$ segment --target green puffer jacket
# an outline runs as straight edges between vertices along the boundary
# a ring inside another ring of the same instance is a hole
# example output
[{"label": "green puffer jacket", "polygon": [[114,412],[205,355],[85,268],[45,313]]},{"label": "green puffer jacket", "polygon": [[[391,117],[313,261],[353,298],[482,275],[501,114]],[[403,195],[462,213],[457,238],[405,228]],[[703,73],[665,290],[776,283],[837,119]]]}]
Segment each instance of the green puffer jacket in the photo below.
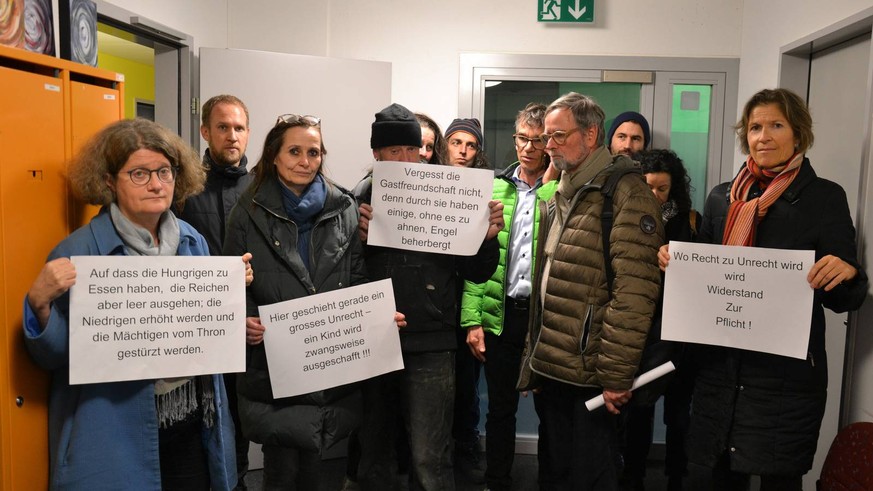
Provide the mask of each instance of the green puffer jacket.
[{"label": "green puffer jacket", "polygon": [[[507,268],[507,250],[511,241],[512,225],[518,195],[516,185],[512,179],[520,163],[516,162],[495,178],[492,199],[501,201],[504,205],[504,214],[505,228],[498,233],[500,254],[498,266],[491,278],[484,283],[465,282],[462,298],[461,317],[461,328],[466,329],[470,327],[479,326],[496,335],[500,335],[503,329],[505,293],[506,289],[505,273]],[[531,278],[535,278],[536,262],[537,235],[541,214],[539,204],[553,198],[558,181],[553,181],[540,186],[536,191],[536,199],[532,251],[533,256]]]},{"label": "green puffer jacket", "polygon": [[[523,358],[519,389],[536,388],[539,375],[577,386],[597,386],[615,390],[630,389],[644,347],[659,293],[660,281],[657,252],[665,239],[658,204],[641,175],[629,174],[620,180],[613,195],[614,222],[610,237],[610,253],[614,277],[612,299],[609,294],[604,266],[601,230],[601,215],[603,199],[600,189],[614,168],[636,164],[625,156],[611,156],[604,146],[593,152],[575,173],[563,175],[556,194],[548,209],[550,217],[557,212],[551,204],[570,211],[562,227],[557,218],[544,221],[540,231],[538,254],[540,259],[536,276],[547,280],[534,282],[531,324]],[[545,281],[546,292],[540,292]]]}]

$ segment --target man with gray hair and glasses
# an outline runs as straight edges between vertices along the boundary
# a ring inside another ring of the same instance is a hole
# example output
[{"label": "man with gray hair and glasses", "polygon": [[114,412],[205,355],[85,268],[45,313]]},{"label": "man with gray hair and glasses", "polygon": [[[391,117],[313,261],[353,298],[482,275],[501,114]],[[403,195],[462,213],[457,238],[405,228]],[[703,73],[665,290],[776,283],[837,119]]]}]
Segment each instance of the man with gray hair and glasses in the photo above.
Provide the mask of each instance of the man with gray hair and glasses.
[{"label": "man with gray hair and glasses", "polygon": [[[664,236],[657,203],[636,164],[625,155],[612,156],[604,143],[604,112],[592,98],[571,92],[554,101],[546,110],[545,132],[541,137],[554,166],[561,174],[553,201],[540,204],[540,213],[545,217],[538,231],[536,271],[531,294],[531,323],[523,357],[518,389],[537,389],[536,409],[540,418],[539,478],[541,490],[588,489],[618,489],[618,471],[614,449],[616,416],[631,397],[630,390],[645,342],[661,284],[656,254]],[[602,395],[606,406],[590,411],[585,407],[586,400]]]}]

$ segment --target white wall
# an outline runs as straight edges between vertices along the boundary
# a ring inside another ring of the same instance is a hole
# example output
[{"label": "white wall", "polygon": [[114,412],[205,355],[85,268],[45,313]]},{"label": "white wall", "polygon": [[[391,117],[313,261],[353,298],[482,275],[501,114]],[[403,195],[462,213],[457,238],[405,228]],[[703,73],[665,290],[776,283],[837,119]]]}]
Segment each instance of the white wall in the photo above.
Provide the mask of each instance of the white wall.
[{"label": "white wall", "polygon": [[[597,21],[594,26],[543,24],[536,22],[536,2],[532,0],[513,0],[477,2],[450,0],[435,3],[422,0],[385,0],[375,1],[331,0],[320,2],[297,0],[154,0],[147,2],[135,0],[107,0],[112,3],[194,36],[194,46],[248,49],[392,62],[393,67],[392,92],[394,101],[431,115],[444,127],[457,115],[459,52],[480,52],[726,57],[738,57],[741,45],[742,0],[699,2],[695,0],[616,0],[596,2]],[[355,83],[350,77],[350,91]]]},{"label": "white wall", "polygon": [[457,115],[458,55],[462,52],[490,52],[677,56],[711,56],[740,57],[739,110],[748,97],[761,88],[776,86],[779,48],[870,6],[870,0],[830,0],[826,6],[819,0],[739,0],[700,3],[696,0],[597,0],[596,5],[597,22],[592,26],[542,24],[536,22],[536,3],[531,0],[482,1],[444,0],[438,4],[422,0],[383,0],[377,1],[331,0],[316,3],[308,0],[171,0],[107,0],[112,3],[194,36],[195,47],[239,48],[392,62],[393,66],[393,100],[428,113],[444,126]]},{"label": "white wall", "polygon": [[741,26],[742,32],[742,42],[737,115],[741,112],[743,105],[759,89],[776,87],[778,74],[780,48],[872,6],[870,0],[831,0],[824,2],[817,0],[747,0],[744,7]]},{"label": "white wall", "polygon": [[741,0],[717,2],[699,2],[695,0],[613,0],[596,2],[596,22],[594,26],[536,23],[537,2],[533,0],[512,0],[480,2],[445,0],[435,10],[430,2],[392,0],[375,2],[332,2],[330,56],[384,60],[393,62],[393,94],[396,101],[432,115],[444,128],[457,114],[458,100],[459,56],[460,52],[501,52],[524,53],[693,56],[738,57],[740,45]]}]

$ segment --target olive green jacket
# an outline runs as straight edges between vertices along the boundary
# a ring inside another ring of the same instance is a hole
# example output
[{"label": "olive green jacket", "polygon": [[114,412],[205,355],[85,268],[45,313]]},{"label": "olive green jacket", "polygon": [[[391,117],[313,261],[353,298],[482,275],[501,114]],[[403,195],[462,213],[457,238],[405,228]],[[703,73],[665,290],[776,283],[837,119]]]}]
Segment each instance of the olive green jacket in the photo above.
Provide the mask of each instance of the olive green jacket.
[{"label": "olive green jacket", "polygon": [[599,147],[574,172],[563,174],[554,199],[541,207],[550,214],[540,228],[538,269],[532,295],[531,327],[526,344],[519,383],[520,390],[539,386],[537,376],[543,376],[577,386],[597,386],[615,390],[630,389],[642,353],[659,293],[660,281],[657,252],[665,239],[658,204],[640,174],[628,174],[619,181],[613,196],[614,221],[610,236],[610,255],[614,276],[611,295],[607,288],[601,233],[601,216],[603,197],[600,189],[614,168],[638,165],[625,156],[611,156],[605,147]]}]

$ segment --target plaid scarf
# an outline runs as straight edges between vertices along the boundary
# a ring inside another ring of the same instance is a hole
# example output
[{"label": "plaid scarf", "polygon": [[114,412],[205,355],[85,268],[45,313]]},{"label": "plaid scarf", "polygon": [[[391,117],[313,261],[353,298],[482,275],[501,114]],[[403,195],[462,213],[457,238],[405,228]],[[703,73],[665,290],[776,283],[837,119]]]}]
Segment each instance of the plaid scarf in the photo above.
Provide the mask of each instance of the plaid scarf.
[{"label": "plaid scarf", "polygon": [[[804,157],[802,153],[797,153],[788,160],[787,164],[769,170],[760,168],[750,154],[745,165],[740,171],[731,186],[730,197],[730,205],[722,241],[723,245],[733,245],[752,246],[755,242],[755,231],[760,220],[766,215],[769,208],[781,195],[795,179]],[[762,193],[759,197],[748,199],[749,193],[756,182]]]}]

